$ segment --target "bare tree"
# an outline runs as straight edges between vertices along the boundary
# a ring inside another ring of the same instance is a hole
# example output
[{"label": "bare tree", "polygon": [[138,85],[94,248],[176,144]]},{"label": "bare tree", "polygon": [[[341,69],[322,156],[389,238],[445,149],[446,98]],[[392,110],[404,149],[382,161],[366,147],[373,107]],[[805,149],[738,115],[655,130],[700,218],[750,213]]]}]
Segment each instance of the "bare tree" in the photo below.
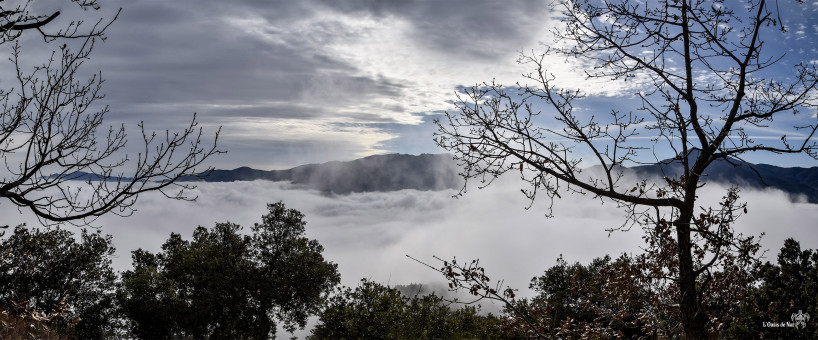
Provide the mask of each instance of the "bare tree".
[{"label": "bare tree", "polygon": [[[765,40],[774,39],[784,32],[776,4],[758,0],[734,4],[736,9],[721,1],[671,0],[648,3],[620,0],[598,2],[562,1],[559,5],[563,27],[554,32],[559,43],[540,56],[525,55],[520,59],[537,70],[527,76],[529,83],[508,88],[490,82],[464,90],[456,103],[458,111],[437,121],[436,143],[453,153],[463,168],[463,178],[489,181],[513,169],[529,187],[522,191],[532,200],[543,192],[552,202],[564,190],[587,194],[603,200],[612,200],[628,212],[623,230],[639,224],[646,232],[649,253],[665,268],[655,275],[667,277],[677,289],[678,312],[687,338],[705,338],[715,327],[704,304],[704,293],[713,287],[713,272],[733,265],[724,261],[726,253],[741,254],[757,251],[756,240],[734,233],[731,226],[737,217],[746,212],[746,206],[737,201],[737,189],[730,189],[720,207],[697,212],[697,191],[704,185],[702,177],[713,162],[724,161],[737,165],[752,151],[779,154],[804,153],[818,160],[818,145],[813,140],[818,124],[808,116],[815,112],[818,75],[815,64],[801,63],[793,66],[788,74],[772,74],[766,70],[782,60],[783,55],[764,52]],[[544,62],[543,55],[557,55],[581,60],[594,66],[586,73],[589,78],[643,80],[646,86],[635,95],[634,112],[615,111],[592,115],[577,114],[575,108],[584,96],[583,92],[558,86]],[[645,180],[635,183],[624,180],[622,168],[646,161],[645,153],[658,162],[662,153],[684,168],[680,176],[668,176],[656,183]],[[795,114],[803,123],[792,130],[801,139],[796,142],[784,135],[778,140],[754,139],[747,130],[770,126],[777,117]],[[582,173],[578,151],[590,154],[602,171],[601,177]],[[547,107],[559,124],[558,128],[537,125],[544,120],[540,107]],[[650,147],[636,137],[649,136],[656,145]]]},{"label": "bare tree", "polygon": [[[118,128],[103,126],[103,118],[110,108],[96,103],[103,98],[101,73],[83,79],[79,70],[89,58],[95,43],[105,39],[105,31],[118,16],[118,12],[109,20],[102,19],[90,25],[79,19],[53,28],[60,13],[31,14],[29,0],[11,9],[0,5],[0,44],[12,44],[10,61],[15,65],[16,77],[13,87],[0,90],[0,156],[4,160],[0,172],[0,197],[35,214],[42,223],[67,222],[82,224],[106,213],[129,215],[138,195],[150,191],[160,191],[170,198],[189,199],[185,191],[192,186],[176,182],[182,177],[196,175],[207,170],[199,169],[205,160],[221,152],[216,147],[217,132],[212,143],[203,139],[203,131],[197,124],[194,116],[189,126],[182,131],[158,133],[146,131],[140,122],[143,150],[135,155],[124,152],[127,138],[124,125]],[[31,71],[22,63],[20,37],[24,34],[39,34],[47,44],[59,44],[47,60],[34,66]],[[97,10],[99,6],[96,0],[71,0],[83,9]]]}]

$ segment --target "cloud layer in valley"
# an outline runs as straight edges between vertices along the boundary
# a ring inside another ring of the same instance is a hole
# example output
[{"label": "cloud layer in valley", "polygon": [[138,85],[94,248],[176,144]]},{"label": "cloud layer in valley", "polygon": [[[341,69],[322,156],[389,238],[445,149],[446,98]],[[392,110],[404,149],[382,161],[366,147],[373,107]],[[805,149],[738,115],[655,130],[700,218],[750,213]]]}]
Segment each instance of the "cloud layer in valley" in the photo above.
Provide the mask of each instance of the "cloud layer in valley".
[{"label": "cloud layer in valley", "polygon": [[[437,267],[441,265],[432,256],[448,260],[455,256],[464,261],[479,258],[492,279],[504,279],[506,284],[520,290],[518,296],[529,296],[533,293],[527,289],[531,278],[542,273],[562,254],[566,261],[586,263],[597,257],[639,251],[641,230],[609,234],[604,229],[621,225],[623,213],[612,204],[602,204],[585,196],[568,194],[554,204],[554,218],[545,218],[545,201],[538,201],[527,211],[528,202],[519,191],[518,183],[511,178],[504,178],[481,191],[473,188],[459,199],[452,198],[456,190],[436,191],[403,190],[392,192],[373,192],[331,196],[312,190],[299,189],[286,182],[254,181],[250,182],[201,183],[194,193],[199,195],[197,202],[171,201],[158,194],[141,195],[136,207],[138,211],[131,217],[104,216],[93,224],[112,236],[117,251],[112,263],[117,271],[131,268],[130,252],[140,247],[156,253],[172,231],[189,240],[193,229],[199,225],[211,227],[217,222],[229,221],[244,226],[246,230],[266,212],[265,204],[281,200],[290,208],[298,209],[306,215],[308,237],[316,239],[325,247],[325,257],[339,265],[343,285],[355,287],[362,277],[390,285],[422,284],[426,291],[445,288],[444,278],[437,272],[406,257],[410,255]],[[784,192],[773,190],[742,190],[741,196],[749,205],[749,214],[739,219],[736,230],[747,235],[767,234],[762,240],[763,249],[768,249],[767,260],[773,261],[784,240],[789,237],[797,238],[803,248],[818,249],[818,231],[813,226],[818,217],[817,205],[791,202]],[[33,227],[38,225],[34,218],[5,202],[0,202],[0,214],[8,224],[26,222]],[[701,191],[700,202],[715,204],[725,192],[726,187],[710,184]],[[502,306],[483,302],[484,311],[498,312]],[[295,333],[303,336],[307,330]]]},{"label": "cloud layer in valley", "polygon": [[[566,195],[554,205],[555,218],[545,218],[544,201],[537,201],[529,211],[524,209],[528,204],[515,184],[505,180],[482,190],[471,189],[462,199],[451,198],[455,191],[423,191],[409,190],[330,196],[315,191],[295,189],[285,182],[265,182],[202,183],[196,191],[200,197],[197,202],[170,201],[159,195],[143,195],[137,205],[138,211],[131,217],[104,216],[95,223],[106,233],[112,234],[118,251],[113,265],[120,270],[130,268],[130,250],[141,248],[156,252],[172,231],[188,239],[197,225],[211,227],[217,222],[230,221],[248,227],[259,221],[267,203],[279,201],[306,214],[308,236],[317,239],[326,248],[325,257],[339,264],[344,284],[355,285],[362,277],[393,284],[443,281],[441,275],[407,258],[407,254],[435,265],[433,254],[447,260],[455,256],[464,260],[479,258],[493,277],[506,279],[510,286],[526,289],[530,278],[552,265],[561,253],[567,261],[587,262],[596,257],[636,251],[641,242],[641,231],[616,232],[609,236],[605,229],[618,226],[624,214],[612,204],[603,204],[582,195]],[[783,192],[770,190],[763,191],[743,190],[740,196],[749,203],[749,215],[740,219],[735,229],[747,236],[767,232],[762,243],[773,259],[786,237],[795,237],[806,248],[818,248],[818,231],[811,227],[818,218],[816,205],[790,202]],[[36,221],[4,202],[0,207],[6,223],[28,222],[30,226],[37,226]],[[700,196],[703,201],[715,202],[725,193],[723,186],[707,185]]]}]

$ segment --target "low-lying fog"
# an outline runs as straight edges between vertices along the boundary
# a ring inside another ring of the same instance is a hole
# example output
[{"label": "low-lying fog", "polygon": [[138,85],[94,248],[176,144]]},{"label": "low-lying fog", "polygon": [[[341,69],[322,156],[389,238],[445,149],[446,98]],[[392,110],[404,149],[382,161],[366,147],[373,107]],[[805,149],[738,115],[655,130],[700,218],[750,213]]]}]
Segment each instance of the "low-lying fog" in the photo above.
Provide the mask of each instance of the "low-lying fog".
[{"label": "low-lying fog", "polygon": [[[130,251],[139,248],[156,252],[172,231],[188,239],[197,225],[211,227],[217,222],[231,221],[248,228],[266,212],[266,203],[284,201],[287,207],[298,209],[306,215],[308,237],[317,239],[325,248],[325,257],[338,264],[344,285],[355,286],[362,277],[387,284],[440,283],[444,281],[440,274],[407,258],[407,254],[439,267],[432,255],[450,260],[454,255],[463,260],[480,259],[491,279],[505,278],[507,284],[520,289],[521,295],[531,295],[527,290],[530,279],[552,265],[561,253],[568,262],[578,261],[585,263],[596,257],[636,251],[641,244],[641,231],[616,232],[609,236],[605,228],[621,225],[623,213],[610,203],[603,205],[587,196],[566,194],[554,204],[554,218],[545,218],[547,202],[544,196],[527,211],[528,201],[520,192],[519,182],[505,180],[481,190],[472,187],[461,199],[452,198],[456,191],[424,191],[409,190],[328,196],[315,191],[292,188],[287,182],[262,182],[200,183],[195,192],[199,196],[197,202],[171,201],[158,194],[143,195],[137,203],[138,211],[130,217],[105,216],[94,223],[113,236],[118,255],[112,262],[117,270],[130,269]],[[736,230],[748,236],[766,232],[762,242],[769,260],[773,261],[785,238],[795,237],[803,248],[818,248],[818,205],[791,202],[783,192],[771,190],[743,190],[740,197],[749,203],[749,214],[739,219]],[[28,219],[29,226],[38,226],[37,222],[17,212],[16,208],[3,201],[0,210],[8,224]],[[713,201],[725,194],[725,187],[709,184],[701,191],[700,198]]]},{"label": "low-lying fog", "polygon": [[[437,266],[432,254],[448,260],[454,255],[463,260],[479,258],[493,278],[505,278],[507,283],[519,288],[526,288],[530,279],[550,266],[561,253],[567,261],[587,262],[596,257],[636,251],[641,242],[641,231],[616,232],[609,236],[605,228],[621,225],[623,213],[610,203],[603,204],[587,196],[567,194],[554,202],[554,218],[545,218],[547,198],[538,199],[530,210],[525,209],[529,202],[519,191],[519,183],[507,179],[481,190],[471,187],[462,198],[452,198],[456,191],[403,191],[361,193],[339,196],[328,196],[315,191],[291,188],[288,183],[263,181],[219,183],[200,183],[194,193],[199,195],[197,202],[173,201],[156,194],[142,195],[137,204],[138,211],[131,217],[105,216],[96,221],[104,233],[113,235],[118,256],[113,260],[115,268],[121,270],[130,268],[130,251],[139,248],[157,252],[172,231],[190,239],[194,227],[199,225],[211,227],[217,222],[231,221],[248,228],[266,212],[265,204],[281,200],[290,208],[298,209],[306,215],[308,237],[317,239],[325,248],[325,257],[339,265],[344,285],[354,285],[363,277],[384,283],[403,284],[418,282],[443,281],[441,275],[407,258],[407,254]],[[818,248],[818,205],[791,202],[783,192],[771,190],[741,190],[741,198],[749,203],[749,214],[739,219],[736,229],[748,235],[766,232],[762,245],[771,252],[766,256],[772,260],[786,237],[796,237],[804,248]],[[38,223],[3,201],[0,210],[6,218],[3,224],[26,220],[30,227]],[[725,187],[709,184],[702,190],[701,199],[719,199],[725,191]]]}]

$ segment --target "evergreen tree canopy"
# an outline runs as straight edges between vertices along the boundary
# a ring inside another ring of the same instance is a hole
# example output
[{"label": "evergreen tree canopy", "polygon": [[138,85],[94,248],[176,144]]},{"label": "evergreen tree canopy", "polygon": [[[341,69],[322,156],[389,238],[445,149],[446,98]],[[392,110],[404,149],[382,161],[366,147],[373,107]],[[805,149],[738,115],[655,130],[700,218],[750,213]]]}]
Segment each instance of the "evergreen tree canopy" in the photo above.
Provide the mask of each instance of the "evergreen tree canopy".
[{"label": "evergreen tree canopy", "polygon": [[140,249],[133,252],[133,270],[122,273],[122,286],[118,294],[124,314],[132,320],[131,330],[135,336],[148,339],[168,338],[174,335],[238,339],[266,339],[275,333],[276,321],[281,321],[287,330],[292,331],[297,327],[304,327],[308,316],[317,313],[327,295],[340,280],[336,264],[325,261],[322,255],[323,247],[316,241],[304,237],[305,227],[304,215],[280,202],[268,205],[269,212],[262,217],[262,223],[253,225],[250,235],[241,234],[242,226],[230,223],[219,223],[211,229],[199,227],[195,230],[191,241],[184,240],[179,234],[172,234],[157,255]]},{"label": "evergreen tree canopy", "polygon": [[495,338],[499,336],[499,319],[491,315],[485,316],[478,315],[476,308],[469,306],[453,310],[444,299],[434,294],[410,297],[406,297],[396,289],[379,284],[363,278],[360,285],[354,289],[348,287],[338,292],[320,314],[320,323],[313,329],[311,338],[316,339],[442,339],[465,338]]},{"label": "evergreen tree canopy", "polygon": [[14,338],[26,333],[37,338],[53,331],[63,334],[64,338],[76,337],[81,339],[100,338],[113,323],[111,315],[114,308],[114,284],[116,276],[111,267],[111,257],[115,251],[110,236],[102,236],[99,231],[93,233],[83,230],[78,240],[70,231],[54,228],[48,229],[28,228],[22,225],[17,227],[11,235],[0,242],[0,309],[8,320],[32,320],[16,325],[28,327],[24,333],[17,333],[12,325],[4,324],[0,329],[0,338]]}]

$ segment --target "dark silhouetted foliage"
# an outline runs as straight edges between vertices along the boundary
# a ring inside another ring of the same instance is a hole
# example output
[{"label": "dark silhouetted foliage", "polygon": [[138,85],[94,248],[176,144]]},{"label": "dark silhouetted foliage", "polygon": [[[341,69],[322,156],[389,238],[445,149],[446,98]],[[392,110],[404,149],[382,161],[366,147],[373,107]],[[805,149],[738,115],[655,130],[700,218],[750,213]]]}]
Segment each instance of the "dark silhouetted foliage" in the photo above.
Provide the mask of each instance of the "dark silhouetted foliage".
[{"label": "dark silhouetted foliage", "polygon": [[[577,263],[570,265],[560,257],[555,265],[533,279],[530,287],[538,294],[530,299],[510,300],[503,316],[502,329],[508,334],[521,334],[552,338],[678,338],[683,332],[678,310],[672,306],[675,300],[672,285],[660,284],[642,256],[623,255],[613,261],[609,256],[595,259],[588,265]],[[818,286],[818,253],[812,250],[801,250],[797,241],[788,238],[781,250],[777,264],[766,263],[749,270],[741,269],[751,275],[737,275],[733,267],[710,273],[720,286],[702,298],[718,326],[712,332],[720,338],[739,339],[759,338],[772,339],[810,339],[818,337],[818,328],[813,318],[818,312],[818,298],[814,293]],[[802,327],[792,327],[798,314],[807,320]],[[770,326],[773,322],[781,325]]]},{"label": "dark silhouetted foliage", "polygon": [[[817,123],[811,117],[818,102],[818,66],[805,60],[781,66],[777,72],[764,71],[784,60],[782,51],[771,51],[766,41],[781,39],[786,31],[778,3],[758,0],[743,2],[671,0],[648,2],[622,0],[596,1],[553,1],[559,23],[552,31],[554,40],[541,55],[523,54],[519,60],[533,69],[514,87],[485,81],[460,90],[452,111],[437,120],[436,144],[455,154],[464,180],[480,181],[480,188],[508,172],[522,181],[524,195],[533,201],[538,197],[552,201],[570,191],[614,203],[627,214],[619,230],[639,226],[652,239],[664,238],[673,242],[649,243],[649,256],[662,255],[653,261],[674,285],[673,294],[685,337],[699,339],[715,336],[724,325],[723,303],[734,298],[730,289],[718,283],[725,277],[730,287],[743,280],[745,263],[731,263],[756,249],[757,240],[735,232],[731,226],[747,207],[737,200],[737,190],[731,187],[722,203],[711,208],[700,206],[699,193],[711,168],[718,164],[739,165],[732,160],[759,153],[804,154],[818,161]],[[569,83],[560,83],[553,69],[555,57],[581,68],[587,77],[599,81],[636,81],[637,85],[618,97],[616,106],[627,106],[628,111],[601,105],[602,111],[582,105],[589,92]],[[623,177],[622,167],[676,160],[676,170],[659,179]],[[749,130],[784,123],[766,131],[781,138],[752,138]],[[805,137],[796,141],[787,136],[800,132]],[[590,161],[595,170],[583,172]],[[723,278],[712,274],[725,268]],[[717,302],[722,293],[730,299]]]},{"label": "dark silhouetted foliage", "polygon": [[268,204],[269,213],[262,217],[262,223],[253,225],[251,235],[242,235],[240,226],[230,223],[220,223],[210,229],[199,227],[193,232],[193,241],[187,241],[177,234],[172,234],[157,255],[143,250],[133,251],[134,270],[122,273],[122,286],[118,294],[124,315],[131,319],[131,331],[138,337],[148,339],[168,338],[174,335],[192,336],[196,338],[265,339],[275,333],[276,321],[281,321],[286,329],[292,331],[297,327],[304,327],[308,316],[317,313],[324,303],[326,296],[340,280],[336,265],[325,261],[322,255],[323,248],[317,241],[304,238],[305,226],[304,216],[296,210],[286,209],[283,203]]},{"label": "dark silhouetted foliage", "polygon": [[[110,108],[98,102],[103,98],[101,73],[88,75],[81,68],[86,64],[96,43],[105,40],[105,32],[118,16],[119,11],[109,19],[89,19],[82,15],[62,21],[60,8],[66,10],[69,5],[78,6],[88,14],[100,8],[100,0],[56,1],[46,5],[30,0],[11,2],[0,2],[0,47],[5,47],[14,70],[4,79],[0,94],[0,167],[0,199],[35,214],[44,225],[66,222],[83,225],[97,217],[107,214],[129,215],[139,194],[151,191],[160,191],[167,197],[177,199],[193,199],[186,194],[191,185],[176,183],[184,177],[202,173],[206,159],[223,152],[216,148],[217,131],[212,146],[203,137],[203,132],[196,122],[195,115],[188,126],[177,132],[154,133],[145,130],[144,124],[139,123],[142,151],[129,156],[126,147],[128,140],[125,125],[116,128],[104,125],[103,121]],[[36,44],[37,40],[21,38],[25,35],[41,35],[45,44],[54,43],[51,53],[37,62],[24,56],[22,44]]]},{"label": "dark silhouetted foliage", "polygon": [[[727,337],[739,339],[755,338],[774,339],[818,339],[818,250],[801,250],[799,243],[791,238],[786,240],[777,258],[777,265],[769,262],[762,265],[756,273],[757,282],[749,299],[742,304],[744,322],[730,327],[727,333]],[[803,313],[810,317],[803,327],[789,327],[797,315]],[[784,323],[786,327],[771,327],[770,323]]]},{"label": "dark silhouetted foliage", "polygon": [[406,297],[396,289],[363,279],[360,285],[354,289],[348,287],[339,291],[330,301],[327,306],[320,314],[319,324],[312,330],[311,338],[316,339],[444,339],[467,338],[499,338],[499,319],[491,315],[485,316],[479,315],[476,308],[468,306],[458,309],[452,309],[449,303],[434,294]]},{"label": "dark silhouetted foliage", "polygon": [[[59,229],[41,229],[18,226],[10,236],[0,242],[0,309],[3,315],[0,330],[0,338],[17,338],[21,334],[33,338],[68,338],[91,339],[100,338],[113,328],[114,294],[114,284],[116,276],[111,267],[111,257],[114,252],[110,236],[102,236],[100,232],[90,233],[83,230],[78,240],[70,231]],[[25,332],[21,333],[20,327],[26,327]]]}]

